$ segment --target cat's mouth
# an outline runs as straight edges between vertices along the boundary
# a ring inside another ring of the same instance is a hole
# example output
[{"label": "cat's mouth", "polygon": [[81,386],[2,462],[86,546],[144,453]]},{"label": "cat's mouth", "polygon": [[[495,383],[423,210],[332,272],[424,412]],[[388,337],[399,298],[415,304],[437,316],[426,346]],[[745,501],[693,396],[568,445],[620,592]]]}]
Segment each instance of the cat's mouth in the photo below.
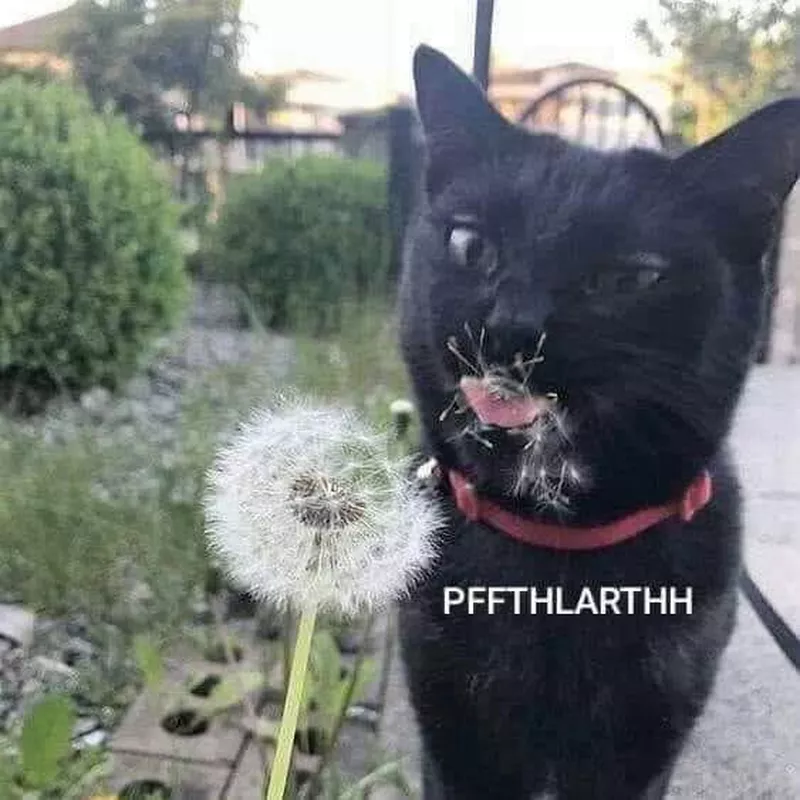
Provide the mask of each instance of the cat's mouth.
[{"label": "cat's mouth", "polygon": [[551,409],[554,401],[553,395],[545,396],[532,394],[511,382],[502,380],[492,376],[482,377],[465,376],[460,379],[459,388],[466,405],[473,411],[482,424],[509,430],[529,427],[534,424],[541,414]]},{"label": "cat's mouth", "polygon": [[543,393],[531,380],[534,368],[544,360],[541,354],[544,336],[540,337],[535,353],[528,359],[520,352],[504,364],[488,363],[484,356],[484,328],[477,342],[466,325],[465,330],[474,350],[474,362],[463,353],[454,336],[447,340],[447,348],[460,366],[468,368],[470,374],[457,376],[452,402],[440,413],[439,422],[443,423],[452,414],[461,421],[450,424],[456,430],[448,440],[457,446],[457,460],[469,467],[470,474],[477,484],[492,492],[531,502],[538,508],[568,513],[572,504],[572,495],[587,485],[587,472],[578,465],[567,423],[567,410],[561,396],[553,392]]},{"label": "cat's mouth", "polygon": [[496,371],[482,376],[463,376],[459,379],[457,395],[461,412],[469,411],[473,417],[454,438],[472,440],[475,444],[463,452],[473,471],[484,475],[489,485],[501,479],[500,492],[532,501],[537,507],[567,512],[571,505],[571,495],[585,484],[586,472],[578,467],[567,430],[564,413],[555,394],[537,394],[505,373]]}]

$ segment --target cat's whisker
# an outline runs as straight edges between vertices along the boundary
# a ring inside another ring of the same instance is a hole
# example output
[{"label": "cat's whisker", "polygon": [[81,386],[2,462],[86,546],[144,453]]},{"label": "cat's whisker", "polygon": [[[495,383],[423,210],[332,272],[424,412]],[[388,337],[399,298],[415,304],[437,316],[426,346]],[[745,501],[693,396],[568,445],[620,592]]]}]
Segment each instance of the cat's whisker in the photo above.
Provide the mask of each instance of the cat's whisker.
[{"label": "cat's whisker", "polygon": [[538,358],[541,356],[541,352],[543,348],[547,337],[547,331],[542,331],[537,344],[536,350],[534,354],[534,358]]},{"label": "cat's whisker", "polygon": [[476,364],[477,364],[481,371],[483,371],[483,365],[482,365],[480,352],[475,340],[472,330],[468,322],[465,322],[463,326],[469,342],[471,345],[475,355]]},{"label": "cat's whisker", "polygon": [[461,352],[458,347],[455,337],[450,336],[447,341],[446,344],[447,349],[465,366],[471,371],[477,375],[481,374],[477,367],[470,362]]},{"label": "cat's whisker", "polygon": [[530,360],[524,360],[522,352],[517,352],[514,357],[514,368],[522,375],[522,385],[526,386],[532,372],[532,365],[530,364]]},{"label": "cat's whisker", "polygon": [[495,449],[492,443],[482,437],[475,431],[470,428],[465,429],[465,434],[470,437],[474,439],[482,445],[489,449]]},{"label": "cat's whisker", "polygon": [[562,493],[566,475],[567,463],[566,461],[563,461],[561,467],[558,484],[556,488],[556,494],[560,497]]},{"label": "cat's whisker", "polygon": [[486,365],[484,354],[485,338],[486,334],[486,330],[485,326],[481,326],[480,336],[477,351],[476,356],[478,363],[481,367],[485,369]]},{"label": "cat's whisker", "polygon": [[463,327],[474,352],[477,366],[479,370],[479,374],[485,374],[489,369],[483,354],[483,349],[485,338],[485,327],[481,325],[480,340],[476,343],[475,337],[469,323],[465,322]]},{"label": "cat's whisker", "polygon": [[443,422],[449,415],[452,412],[456,409],[458,402],[458,398],[454,397],[447,407],[441,412],[438,418],[438,422]]}]

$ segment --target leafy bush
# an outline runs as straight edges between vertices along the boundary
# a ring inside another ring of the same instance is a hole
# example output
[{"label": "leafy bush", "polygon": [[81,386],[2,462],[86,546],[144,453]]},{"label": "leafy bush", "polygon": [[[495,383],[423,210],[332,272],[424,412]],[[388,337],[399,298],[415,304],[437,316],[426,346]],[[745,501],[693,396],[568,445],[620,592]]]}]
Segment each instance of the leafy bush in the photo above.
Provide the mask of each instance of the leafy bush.
[{"label": "leafy bush", "polygon": [[37,401],[57,388],[75,391],[100,383],[112,388],[132,371],[154,338],[172,325],[183,306],[187,287],[176,231],[177,221],[168,190],[147,150],[119,119],[93,113],[87,99],[64,84],[37,85],[18,77],[0,82],[0,383],[7,397],[12,390]]},{"label": "leafy bush", "polygon": [[256,316],[270,328],[310,329],[316,333],[339,329],[348,311],[347,303],[386,293],[389,281],[389,241],[386,210],[386,177],[381,167],[365,161],[313,156],[292,160],[268,160],[261,175],[246,177],[233,184],[218,223],[212,233],[209,251],[212,272],[216,277],[234,282],[246,295]]}]

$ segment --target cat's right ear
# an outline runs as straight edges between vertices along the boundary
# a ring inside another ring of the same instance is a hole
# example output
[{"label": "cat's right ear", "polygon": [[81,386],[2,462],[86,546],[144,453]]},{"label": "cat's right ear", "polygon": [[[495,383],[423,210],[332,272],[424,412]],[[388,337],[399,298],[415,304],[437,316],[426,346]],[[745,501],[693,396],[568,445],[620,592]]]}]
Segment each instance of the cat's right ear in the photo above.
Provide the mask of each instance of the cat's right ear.
[{"label": "cat's right ear", "polygon": [[800,98],[786,98],[772,103],[751,114],[727,130],[676,159],[671,168],[683,185],[703,199],[702,212],[718,231],[720,240],[734,260],[741,258],[746,263],[756,263],[760,260],[776,232],[784,204],[800,173]]},{"label": "cat's right ear", "polygon": [[482,89],[446,56],[431,47],[420,45],[414,54],[414,77],[418,110],[425,135],[428,154],[427,184],[429,191],[435,191],[460,167],[487,156],[514,127],[492,107]]}]

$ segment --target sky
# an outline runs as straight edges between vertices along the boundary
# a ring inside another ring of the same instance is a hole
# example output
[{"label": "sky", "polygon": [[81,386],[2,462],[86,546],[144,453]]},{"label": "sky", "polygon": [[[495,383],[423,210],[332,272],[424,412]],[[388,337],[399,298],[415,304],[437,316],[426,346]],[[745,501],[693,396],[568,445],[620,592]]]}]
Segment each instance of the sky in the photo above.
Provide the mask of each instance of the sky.
[{"label": "sky", "polygon": [[[422,41],[440,49],[468,70],[471,64],[475,0],[244,0],[243,18],[253,24],[243,65],[246,70],[270,73],[302,68],[331,73],[374,88],[375,94],[393,92],[411,93],[411,59],[414,47]],[[633,23],[640,15],[658,21],[658,0],[495,0],[493,54],[498,63],[523,67],[541,66],[567,60],[575,60],[613,69],[649,68],[653,62],[632,34]],[[0,28],[70,5],[72,0],[0,0]]]}]

